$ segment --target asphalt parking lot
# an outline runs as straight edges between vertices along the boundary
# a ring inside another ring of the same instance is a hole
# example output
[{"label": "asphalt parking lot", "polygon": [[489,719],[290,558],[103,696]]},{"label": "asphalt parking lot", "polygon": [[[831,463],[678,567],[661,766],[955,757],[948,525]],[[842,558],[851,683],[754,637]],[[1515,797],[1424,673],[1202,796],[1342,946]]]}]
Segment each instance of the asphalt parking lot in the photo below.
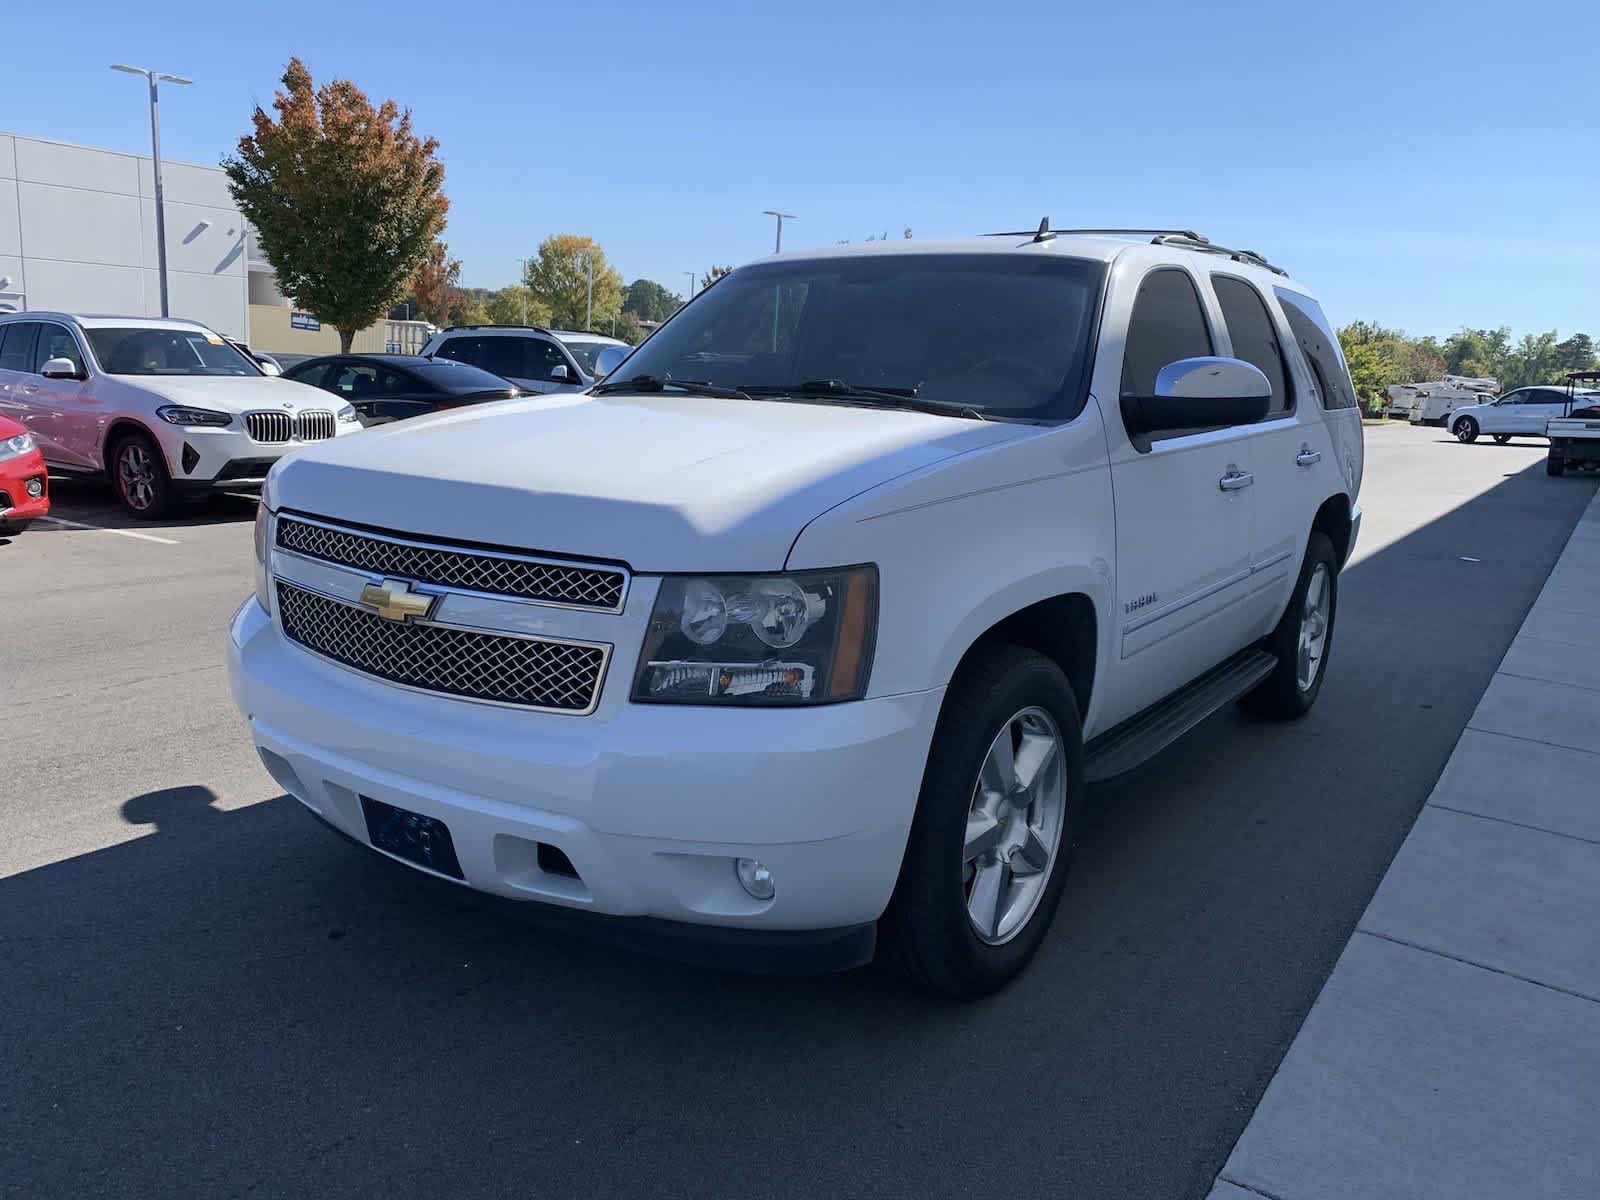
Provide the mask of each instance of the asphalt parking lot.
[{"label": "asphalt parking lot", "polygon": [[1329,676],[1314,714],[1290,727],[1222,713],[1139,773],[1096,790],[1058,922],[1031,970],[1010,990],[971,1006],[926,999],[881,970],[802,980],[725,975],[652,960],[541,930],[333,840],[277,791],[254,757],[228,695],[221,654],[227,617],[249,589],[252,500],[228,497],[178,523],[134,526],[92,485],[54,483],[55,518],[0,546],[0,692],[11,706],[0,737],[0,1129],[0,1180],[17,1195],[337,1195],[958,1196],[999,1188],[1088,1197],[1204,1197],[1595,487],[1593,477],[1546,479],[1543,443],[1459,445],[1438,429],[1369,429],[1362,542],[1344,580]]}]

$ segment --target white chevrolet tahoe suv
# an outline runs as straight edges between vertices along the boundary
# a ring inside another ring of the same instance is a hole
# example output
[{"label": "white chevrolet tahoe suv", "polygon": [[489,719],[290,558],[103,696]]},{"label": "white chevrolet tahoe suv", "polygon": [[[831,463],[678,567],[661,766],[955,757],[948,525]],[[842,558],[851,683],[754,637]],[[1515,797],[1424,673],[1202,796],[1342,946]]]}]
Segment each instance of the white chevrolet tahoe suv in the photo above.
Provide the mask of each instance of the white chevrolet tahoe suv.
[{"label": "white chevrolet tahoe suv", "polygon": [[922,982],[958,995],[995,989],[1022,969],[1043,939],[1060,898],[1087,782],[1124,772],[1232,701],[1268,718],[1300,717],[1319,695],[1332,645],[1340,570],[1357,535],[1363,450],[1356,399],[1332,329],[1308,292],[1259,257],[1183,233],[1041,232],[944,242],[903,242],[780,255],[734,271],[695,298],[594,390],[418,419],[296,454],[270,474],[257,532],[257,588],[231,621],[230,679],[262,761],[280,786],[337,831],[417,868],[543,911],[586,910],[594,926],[667,939],[682,956],[841,968],[867,961],[880,939]]},{"label": "white chevrolet tahoe suv", "polygon": [[23,311],[0,316],[0,413],[19,421],[32,433],[52,471],[108,475],[125,509],[137,519],[156,519],[171,514],[181,498],[202,499],[217,491],[259,487],[271,465],[292,448],[361,430],[354,408],[310,387],[266,375],[257,361],[203,325],[188,320]]}]

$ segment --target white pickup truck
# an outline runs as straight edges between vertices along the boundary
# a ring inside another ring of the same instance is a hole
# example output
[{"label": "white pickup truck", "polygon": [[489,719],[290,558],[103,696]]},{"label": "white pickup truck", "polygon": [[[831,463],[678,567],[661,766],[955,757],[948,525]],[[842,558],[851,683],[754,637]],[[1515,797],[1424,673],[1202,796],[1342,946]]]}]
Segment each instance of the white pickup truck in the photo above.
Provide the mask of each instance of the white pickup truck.
[{"label": "white pickup truck", "polygon": [[1550,443],[1547,459],[1547,475],[1562,476],[1569,469],[1600,470],[1600,394],[1592,390],[1580,391],[1580,383],[1591,389],[1600,381],[1600,372],[1570,373],[1567,378],[1568,397],[1563,414],[1548,421],[1546,431]]},{"label": "white pickup truck", "polygon": [[996,989],[1022,969],[1045,936],[1061,895],[1088,782],[1125,772],[1230,702],[1271,719],[1303,716],[1319,695],[1333,643],[1340,572],[1357,537],[1363,450],[1358,405],[1331,326],[1306,290],[1253,252],[1227,250],[1187,231],[1054,231],[1040,230],[946,242],[887,243],[784,254],[736,270],[694,298],[598,387],[403,422],[302,451],[271,472],[257,523],[257,587],[230,622],[231,683],[262,761],[279,786],[339,833],[432,875],[718,964],[845,968],[867,961],[880,943],[927,985],[961,996]]}]

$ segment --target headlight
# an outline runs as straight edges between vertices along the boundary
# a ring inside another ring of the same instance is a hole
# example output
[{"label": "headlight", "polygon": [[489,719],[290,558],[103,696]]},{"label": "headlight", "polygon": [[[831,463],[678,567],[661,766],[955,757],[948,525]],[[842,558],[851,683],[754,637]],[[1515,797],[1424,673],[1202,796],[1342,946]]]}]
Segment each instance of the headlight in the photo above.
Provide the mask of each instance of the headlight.
[{"label": "headlight", "polygon": [[272,533],[273,515],[271,510],[270,475],[263,485],[255,520],[254,532],[255,576],[255,591],[257,600],[269,615],[272,611],[271,585],[268,564]]},{"label": "headlight", "polygon": [[156,415],[171,424],[180,426],[225,427],[231,424],[233,419],[230,414],[180,405],[167,405],[156,409]]},{"label": "headlight", "polygon": [[346,403],[336,410],[336,417],[339,422],[346,423],[357,423],[359,419],[356,409],[350,403]]},{"label": "headlight", "polygon": [[843,569],[756,576],[669,577],[663,580],[648,627],[632,693],[634,701],[699,704],[800,705],[855,700],[864,695],[871,665],[877,613],[877,571],[873,565]]},{"label": "headlight", "polygon": [[31,433],[26,432],[6,439],[0,439],[0,461],[20,456],[29,453],[35,449],[36,444]]}]

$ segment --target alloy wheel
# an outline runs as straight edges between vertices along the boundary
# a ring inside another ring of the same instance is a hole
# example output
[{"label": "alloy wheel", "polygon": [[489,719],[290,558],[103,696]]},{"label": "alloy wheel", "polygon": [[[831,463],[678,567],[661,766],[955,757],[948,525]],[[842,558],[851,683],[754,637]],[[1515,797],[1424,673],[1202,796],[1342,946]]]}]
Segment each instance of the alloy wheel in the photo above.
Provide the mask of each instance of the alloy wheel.
[{"label": "alloy wheel", "polygon": [[118,453],[117,466],[119,486],[126,502],[137,511],[147,511],[154,503],[156,492],[155,468],[148,450],[136,441],[125,442]]},{"label": "alloy wheel", "polygon": [[1308,583],[1303,606],[1298,640],[1297,681],[1299,689],[1303,692],[1309,691],[1317,679],[1325,653],[1330,626],[1331,600],[1332,596],[1331,575],[1326,564],[1318,562]]},{"label": "alloy wheel", "polygon": [[1067,804],[1065,757],[1060,730],[1049,712],[1032,705],[1014,714],[1001,728],[992,743],[975,782],[967,820],[962,870],[969,920],[978,937],[987,944],[1000,945],[1014,938],[1028,923],[1043,896],[1060,848]]}]

